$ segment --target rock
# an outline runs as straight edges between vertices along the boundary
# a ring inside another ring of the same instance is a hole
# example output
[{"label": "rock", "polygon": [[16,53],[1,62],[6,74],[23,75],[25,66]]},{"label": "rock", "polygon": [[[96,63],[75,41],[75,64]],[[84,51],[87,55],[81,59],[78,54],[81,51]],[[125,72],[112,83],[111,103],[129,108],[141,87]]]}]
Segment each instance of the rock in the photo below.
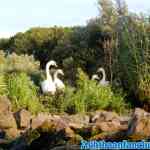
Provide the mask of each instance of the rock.
[{"label": "rock", "polygon": [[56,116],[52,116],[47,119],[43,122],[39,128],[39,130],[40,128],[42,132],[59,132],[63,130],[64,132],[65,128],[70,127],[67,125],[69,124],[64,121],[66,120],[64,120],[58,116],[54,115]]},{"label": "rock", "polygon": [[21,110],[15,113],[16,123],[17,121],[18,128],[23,129],[28,128],[30,126],[31,114],[30,112],[24,109]]},{"label": "rock", "polygon": [[120,140],[118,141],[123,140],[127,139],[126,138],[126,132],[122,131],[118,132],[103,132],[94,136],[89,139],[92,140],[104,140],[108,141],[106,140],[110,141],[114,141],[115,139],[115,141]]},{"label": "rock", "polygon": [[11,110],[11,104],[9,99],[5,96],[0,96],[0,114],[8,112],[12,111]]},{"label": "rock", "polygon": [[79,129],[83,128],[83,127],[88,125],[90,121],[90,117],[88,115],[84,114],[77,114],[75,115],[70,115],[69,118],[69,125],[71,128],[77,130],[75,129]]},{"label": "rock", "polygon": [[11,128],[3,130],[5,131],[5,138],[8,139],[14,139],[20,136],[20,132],[16,129],[18,128]]},{"label": "rock", "polygon": [[32,118],[31,123],[31,129],[33,130],[38,128],[39,127],[47,120],[52,116],[46,113],[41,113],[36,116]]},{"label": "rock", "polygon": [[91,116],[91,122],[94,123],[98,121],[100,122],[103,121],[111,121],[117,118],[118,119],[119,118],[118,114],[114,112],[101,111],[98,111],[94,112]]},{"label": "rock", "polygon": [[136,135],[136,136],[140,135],[142,138],[143,136],[146,137],[144,136],[149,137],[150,135],[150,113],[146,112],[143,110],[139,108],[136,108],[131,118],[128,129],[127,134],[129,136],[131,136]]},{"label": "rock", "polygon": [[73,130],[68,127],[66,128],[65,129],[65,134],[64,132],[65,136],[65,139],[66,137],[69,141],[69,143],[76,144],[80,144],[80,141],[84,139],[80,136],[80,135],[75,133]]},{"label": "rock", "polygon": [[69,145],[62,146],[58,146],[51,149],[52,150],[80,150],[80,146],[79,145],[75,145],[67,144]]},{"label": "rock", "polygon": [[0,129],[6,129],[13,128],[17,128],[16,122],[14,117],[12,113],[8,112],[6,113],[4,113],[0,114]]},{"label": "rock", "polygon": [[94,132],[95,133],[108,132],[119,132],[123,130],[127,130],[128,128],[128,122],[129,118],[125,117],[121,117],[117,114],[114,112],[101,111],[97,111],[91,118],[91,122],[95,124],[92,127],[92,136]]},{"label": "rock", "polygon": [[131,118],[132,117],[124,116],[120,116],[119,118],[121,126],[122,125],[128,125],[129,121]]},{"label": "rock", "polygon": [[96,122],[95,126],[94,127],[95,129],[100,131],[103,132],[108,132],[119,131],[121,128],[120,122],[116,121],[111,121],[113,122]]},{"label": "rock", "polygon": [[68,127],[66,128],[65,129],[65,133],[66,137],[70,138],[74,137],[75,134],[73,130]]}]

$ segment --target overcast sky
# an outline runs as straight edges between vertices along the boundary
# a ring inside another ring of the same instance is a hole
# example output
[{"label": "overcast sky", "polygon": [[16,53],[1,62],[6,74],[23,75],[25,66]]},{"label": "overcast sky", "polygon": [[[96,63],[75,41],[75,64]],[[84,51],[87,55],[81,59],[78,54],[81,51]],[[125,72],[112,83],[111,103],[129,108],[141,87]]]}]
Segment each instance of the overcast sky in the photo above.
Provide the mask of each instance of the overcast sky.
[{"label": "overcast sky", "polygon": [[[47,27],[56,25],[59,26],[68,26],[81,25],[85,25],[88,19],[95,17],[98,15],[97,4],[97,0],[0,0],[1,1],[0,6],[0,37],[8,37],[18,32],[23,32],[30,28],[30,27],[41,26]],[[129,10],[136,11],[143,11],[148,12],[149,9],[150,11],[150,0],[126,0],[128,4],[129,8]]]}]

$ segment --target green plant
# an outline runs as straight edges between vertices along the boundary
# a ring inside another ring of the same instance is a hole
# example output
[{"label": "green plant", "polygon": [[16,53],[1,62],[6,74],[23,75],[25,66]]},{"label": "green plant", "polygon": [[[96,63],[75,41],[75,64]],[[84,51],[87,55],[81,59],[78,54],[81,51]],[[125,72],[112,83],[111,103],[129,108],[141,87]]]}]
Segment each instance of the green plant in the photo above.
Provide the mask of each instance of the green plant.
[{"label": "green plant", "polygon": [[97,84],[95,81],[89,80],[87,75],[80,69],[78,71],[79,74],[77,84],[77,89],[75,93],[71,93],[71,97],[65,100],[65,111],[73,113],[82,112],[94,111],[99,109],[112,110],[120,113],[125,111],[127,107],[127,104],[125,103],[124,96],[121,92],[116,94],[111,90],[111,86],[106,86],[106,87],[98,85]]},{"label": "green plant", "polygon": [[8,95],[7,83],[6,82],[5,74],[2,74],[1,72],[0,77],[0,94],[1,96],[6,95]]},{"label": "green plant", "polygon": [[32,56],[26,55],[18,55],[14,53],[10,54],[6,56],[5,56],[6,54],[2,51],[0,51],[0,72],[4,73],[4,72],[8,73],[13,72],[24,72],[28,74],[31,74],[38,71],[39,69],[39,65],[40,65],[38,61],[35,61],[34,57],[31,55]]},{"label": "green plant", "polygon": [[137,88],[139,99],[144,102],[148,102],[149,104],[150,100],[150,65],[149,65],[145,63],[140,66],[140,67],[138,79],[139,79],[138,82]]},{"label": "green plant", "polygon": [[25,73],[13,73],[9,75],[8,76],[8,81],[7,81],[9,93],[9,98],[11,99],[13,106],[14,110],[19,110],[17,109],[25,108],[32,112],[32,113],[36,113],[42,110],[42,106],[39,101],[37,95],[37,88],[30,79]]},{"label": "green plant", "polygon": [[38,71],[39,67],[39,63],[37,60],[36,62],[33,56],[25,55],[18,55],[14,53],[10,54],[12,55],[8,55],[6,58],[7,62],[6,66],[7,65],[6,71],[9,72],[15,71],[20,72],[25,72],[29,74],[34,73],[32,72]]}]

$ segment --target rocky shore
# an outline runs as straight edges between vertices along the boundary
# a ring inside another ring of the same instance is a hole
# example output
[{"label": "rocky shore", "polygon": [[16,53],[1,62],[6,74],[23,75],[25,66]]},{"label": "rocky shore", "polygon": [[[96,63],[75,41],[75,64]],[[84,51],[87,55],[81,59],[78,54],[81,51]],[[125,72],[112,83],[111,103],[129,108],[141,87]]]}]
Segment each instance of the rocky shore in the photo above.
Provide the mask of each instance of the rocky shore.
[{"label": "rocky shore", "polygon": [[1,97],[0,100],[0,148],[7,150],[35,150],[65,150],[63,149],[75,150],[79,149],[80,141],[83,140],[98,140],[115,141],[119,141],[127,139],[136,141],[144,139],[149,139],[150,135],[150,113],[146,112],[140,108],[136,108],[130,116],[120,116],[114,112],[109,112],[101,110],[95,112],[91,112],[84,114],[77,114],[73,115],[63,114],[58,114],[40,113],[36,115],[32,115],[28,110],[23,109],[17,112],[11,112],[11,104],[7,97]]}]

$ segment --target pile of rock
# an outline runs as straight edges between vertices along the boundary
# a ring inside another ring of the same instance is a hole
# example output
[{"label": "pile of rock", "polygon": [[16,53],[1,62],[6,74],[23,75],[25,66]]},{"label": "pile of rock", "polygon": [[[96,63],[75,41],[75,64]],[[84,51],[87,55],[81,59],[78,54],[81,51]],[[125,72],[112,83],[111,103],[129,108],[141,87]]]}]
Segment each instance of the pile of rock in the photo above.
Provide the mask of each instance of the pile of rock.
[{"label": "pile of rock", "polygon": [[78,148],[81,140],[123,140],[127,138],[135,139],[136,140],[148,138],[150,135],[150,114],[141,109],[137,108],[130,117],[124,116],[120,116],[113,112],[101,111],[97,111],[92,113],[71,115],[66,114],[60,115],[54,115],[47,113],[39,113],[38,115],[34,116],[28,111],[24,109],[18,111],[14,113],[11,110],[11,105],[9,99],[6,97],[0,97],[0,144],[6,144],[10,139],[14,140],[15,139],[20,139],[20,144],[14,144],[12,150],[23,149],[39,149],[45,148],[50,149],[54,149],[60,145],[60,149],[66,147],[72,147],[69,149]]},{"label": "pile of rock", "polygon": [[7,97],[0,97],[0,141],[6,141],[3,139],[16,138],[18,135],[19,137],[19,131],[18,133],[16,121],[12,112],[11,111],[11,104]]}]

